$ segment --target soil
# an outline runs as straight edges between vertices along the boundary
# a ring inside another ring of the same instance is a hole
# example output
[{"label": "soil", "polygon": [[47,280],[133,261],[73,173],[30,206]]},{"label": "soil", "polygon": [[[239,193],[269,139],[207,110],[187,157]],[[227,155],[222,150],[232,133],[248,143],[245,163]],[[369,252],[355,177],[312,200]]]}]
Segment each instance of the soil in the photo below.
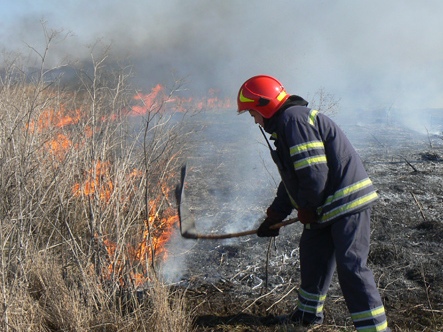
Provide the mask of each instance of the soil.
[{"label": "soil", "polygon": [[[441,134],[421,135],[400,127],[380,128],[376,126],[364,132],[371,132],[359,140],[351,140],[361,155],[367,170],[377,189],[380,197],[373,209],[371,246],[368,263],[373,272],[386,309],[389,325],[393,331],[443,331],[443,272],[441,263],[443,259],[443,138]],[[298,223],[284,227],[275,241],[251,236],[230,240],[183,240],[183,247],[187,247],[186,265],[177,285],[185,288],[188,302],[196,318],[195,323],[197,331],[309,331],[308,327],[280,326],[266,326],[267,316],[290,313],[295,307],[299,282],[299,261],[298,242],[303,227]],[[198,220],[217,219],[216,224],[234,215],[245,222],[240,230],[251,229],[257,226],[269,200],[264,199],[257,203],[233,209],[229,215],[229,201],[238,200],[242,197],[241,192],[270,186],[265,180],[249,181],[236,179],[234,183],[224,179],[231,166],[228,162],[225,166],[219,162],[217,168],[201,165],[191,169],[187,195],[200,198],[194,201],[194,213],[202,215]],[[317,331],[354,331],[336,275],[334,276],[325,305],[325,320],[324,325],[310,329]],[[215,227],[213,223],[198,222],[197,227],[201,233],[212,231],[221,233],[233,230],[228,227]],[[235,141],[224,145],[228,155],[236,154],[230,144]],[[272,192],[265,190],[260,193],[272,200]],[[269,165],[255,171],[269,170]]]}]

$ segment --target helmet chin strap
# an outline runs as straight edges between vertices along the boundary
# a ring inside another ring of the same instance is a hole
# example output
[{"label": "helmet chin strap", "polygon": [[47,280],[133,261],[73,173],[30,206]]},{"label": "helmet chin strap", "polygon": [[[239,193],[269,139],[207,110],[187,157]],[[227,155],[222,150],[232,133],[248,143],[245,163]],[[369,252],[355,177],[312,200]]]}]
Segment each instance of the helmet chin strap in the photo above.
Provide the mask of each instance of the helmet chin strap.
[{"label": "helmet chin strap", "polygon": [[276,150],[273,149],[265,133],[263,128],[260,125],[259,128],[262,134],[265,139],[270,151],[271,156],[279,171],[283,170],[283,165],[278,154]]},{"label": "helmet chin strap", "polygon": [[259,128],[269,148],[271,152],[271,154],[272,154],[274,150],[272,148],[268,139],[267,138],[263,128],[261,127],[263,126],[259,126]]},{"label": "helmet chin strap", "polygon": [[285,183],[283,182],[282,171],[284,170],[282,161],[281,161],[280,157],[277,152],[277,151],[273,149],[268,139],[265,134],[264,130],[260,125],[259,128],[262,134],[265,139],[270,151],[271,156],[273,160],[277,167],[281,177],[282,181],[286,188],[287,188]]}]

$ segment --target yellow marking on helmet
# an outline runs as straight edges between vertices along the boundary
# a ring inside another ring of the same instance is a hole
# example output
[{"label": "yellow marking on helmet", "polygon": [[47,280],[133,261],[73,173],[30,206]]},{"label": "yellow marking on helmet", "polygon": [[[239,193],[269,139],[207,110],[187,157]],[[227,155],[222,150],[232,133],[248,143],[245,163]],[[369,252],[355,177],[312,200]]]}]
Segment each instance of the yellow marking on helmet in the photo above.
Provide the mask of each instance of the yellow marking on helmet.
[{"label": "yellow marking on helmet", "polygon": [[240,94],[239,98],[241,102],[254,102],[254,100],[252,99],[250,99],[244,96],[243,93],[243,88],[240,92]]},{"label": "yellow marking on helmet", "polygon": [[280,101],[284,100],[283,99],[287,94],[284,90],[277,96],[277,100]]}]

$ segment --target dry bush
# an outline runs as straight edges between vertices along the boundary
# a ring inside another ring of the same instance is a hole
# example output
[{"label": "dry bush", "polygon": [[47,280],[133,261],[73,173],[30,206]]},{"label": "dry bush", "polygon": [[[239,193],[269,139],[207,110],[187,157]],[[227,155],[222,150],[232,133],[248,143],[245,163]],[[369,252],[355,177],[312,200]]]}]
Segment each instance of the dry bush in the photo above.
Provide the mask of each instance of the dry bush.
[{"label": "dry bush", "polygon": [[152,331],[167,332],[171,331],[184,332],[194,332],[192,312],[189,311],[185,298],[185,291],[181,290],[172,291],[161,282],[156,281],[150,293],[152,300],[152,302],[156,304],[152,306],[153,310],[151,319],[152,323]]},{"label": "dry bush", "polygon": [[3,282],[0,293],[2,304],[2,318],[0,321],[0,330],[5,331],[26,331],[30,330],[39,332],[42,331],[47,331],[47,329],[43,328],[44,314],[40,307],[36,306],[35,302],[29,293],[26,287],[26,283],[22,280],[15,280],[13,284],[6,287]]},{"label": "dry bush", "polygon": [[[68,277],[64,276],[62,267],[56,261],[48,261],[48,257],[41,255],[36,255],[33,262],[29,262],[29,270],[27,271],[28,287],[28,291],[35,303],[34,307],[38,307],[42,317],[40,322],[42,330],[46,328],[53,331],[89,331],[93,328],[99,326],[101,331],[114,331],[122,319],[105,308],[99,307],[96,303],[105,303],[105,294],[101,289],[100,285],[93,285],[94,280],[85,280],[81,283],[74,281],[72,275]],[[85,282],[89,283],[90,287],[84,287]],[[91,301],[92,297],[96,301]]]},{"label": "dry bush", "polygon": [[[41,66],[30,73],[27,59],[18,54],[5,57],[0,77],[0,256],[1,331],[41,330],[104,331],[149,330],[146,317],[157,317],[137,294],[144,291],[157,276],[157,263],[161,262],[161,241],[166,241],[174,217],[175,209],[171,191],[177,180],[176,175],[187,147],[184,112],[178,115],[169,105],[180,82],[167,93],[155,90],[138,98],[129,83],[131,73],[128,69],[108,65],[109,49],[96,46],[91,51],[91,65],[89,69],[80,68],[77,73],[77,84],[66,85],[57,74],[60,67],[46,69],[47,52],[58,34],[43,27],[48,43],[42,53],[34,49]],[[179,297],[177,305],[183,304]]]},{"label": "dry bush", "polygon": [[68,275],[65,268],[55,261],[59,260],[46,253],[36,253],[25,265],[24,275],[26,276],[21,282],[17,282],[17,291],[13,294],[6,289],[6,293],[1,292],[2,298],[8,302],[8,313],[5,320],[1,324],[1,330],[24,331],[103,331],[107,332],[120,331],[171,331],[184,332],[193,331],[193,319],[186,303],[183,290],[172,291],[167,285],[154,279],[148,291],[138,293],[127,290],[119,292],[118,301],[110,295],[107,288],[90,272],[86,277],[74,267],[70,267]]},{"label": "dry bush", "polygon": [[336,99],[335,96],[327,92],[322,88],[321,88],[315,92],[313,96],[309,98],[310,102],[310,107],[319,111],[329,116],[336,114],[338,110],[340,99]]}]

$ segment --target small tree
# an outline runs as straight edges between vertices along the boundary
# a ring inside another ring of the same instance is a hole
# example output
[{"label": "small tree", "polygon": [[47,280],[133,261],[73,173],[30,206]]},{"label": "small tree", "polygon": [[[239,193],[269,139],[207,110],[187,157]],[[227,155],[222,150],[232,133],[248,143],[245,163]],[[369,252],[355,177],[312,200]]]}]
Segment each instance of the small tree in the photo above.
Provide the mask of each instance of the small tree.
[{"label": "small tree", "polygon": [[324,88],[320,88],[310,99],[310,107],[319,111],[324,114],[331,115],[337,114],[338,110],[340,99],[336,99],[332,94],[326,92]]},{"label": "small tree", "polygon": [[[91,49],[91,63],[89,68],[77,68],[77,79],[75,83],[63,81],[61,66],[45,69],[51,44],[57,39],[58,32],[48,30],[43,26],[46,43],[42,52],[30,46],[41,63],[39,69],[29,72],[28,60],[19,54],[5,58],[0,84],[0,296],[2,315],[0,330],[26,330],[33,325],[33,330],[62,329],[89,330],[89,325],[99,324],[113,315],[114,324],[121,327],[130,326],[123,314],[140,306],[135,291],[156,280],[155,266],[162,254],[160,243],[168,238],[172,219],[176,218],[174,203],[170,199],[187,144],[188,130],[183,130],[187,113],[177,113],[173,96],[180,82],[169,92],[162,88],[160,94],[154,90],[146,94],[136,92],[130,85],[131,72],[130,67],[115,66],[110,60],[110,47],[97,44]],[[25,317],[16,309],[34,301],[39,305]],[[75,314],[74,310],[80,310],[84,318],[66,323],[67,316]],[[63,299],[69,299],[74,304],[63,307]],[[145,315],[140,315],[140,324],[148,324]],[[101,313],[94,316],[86,312]]]}]

